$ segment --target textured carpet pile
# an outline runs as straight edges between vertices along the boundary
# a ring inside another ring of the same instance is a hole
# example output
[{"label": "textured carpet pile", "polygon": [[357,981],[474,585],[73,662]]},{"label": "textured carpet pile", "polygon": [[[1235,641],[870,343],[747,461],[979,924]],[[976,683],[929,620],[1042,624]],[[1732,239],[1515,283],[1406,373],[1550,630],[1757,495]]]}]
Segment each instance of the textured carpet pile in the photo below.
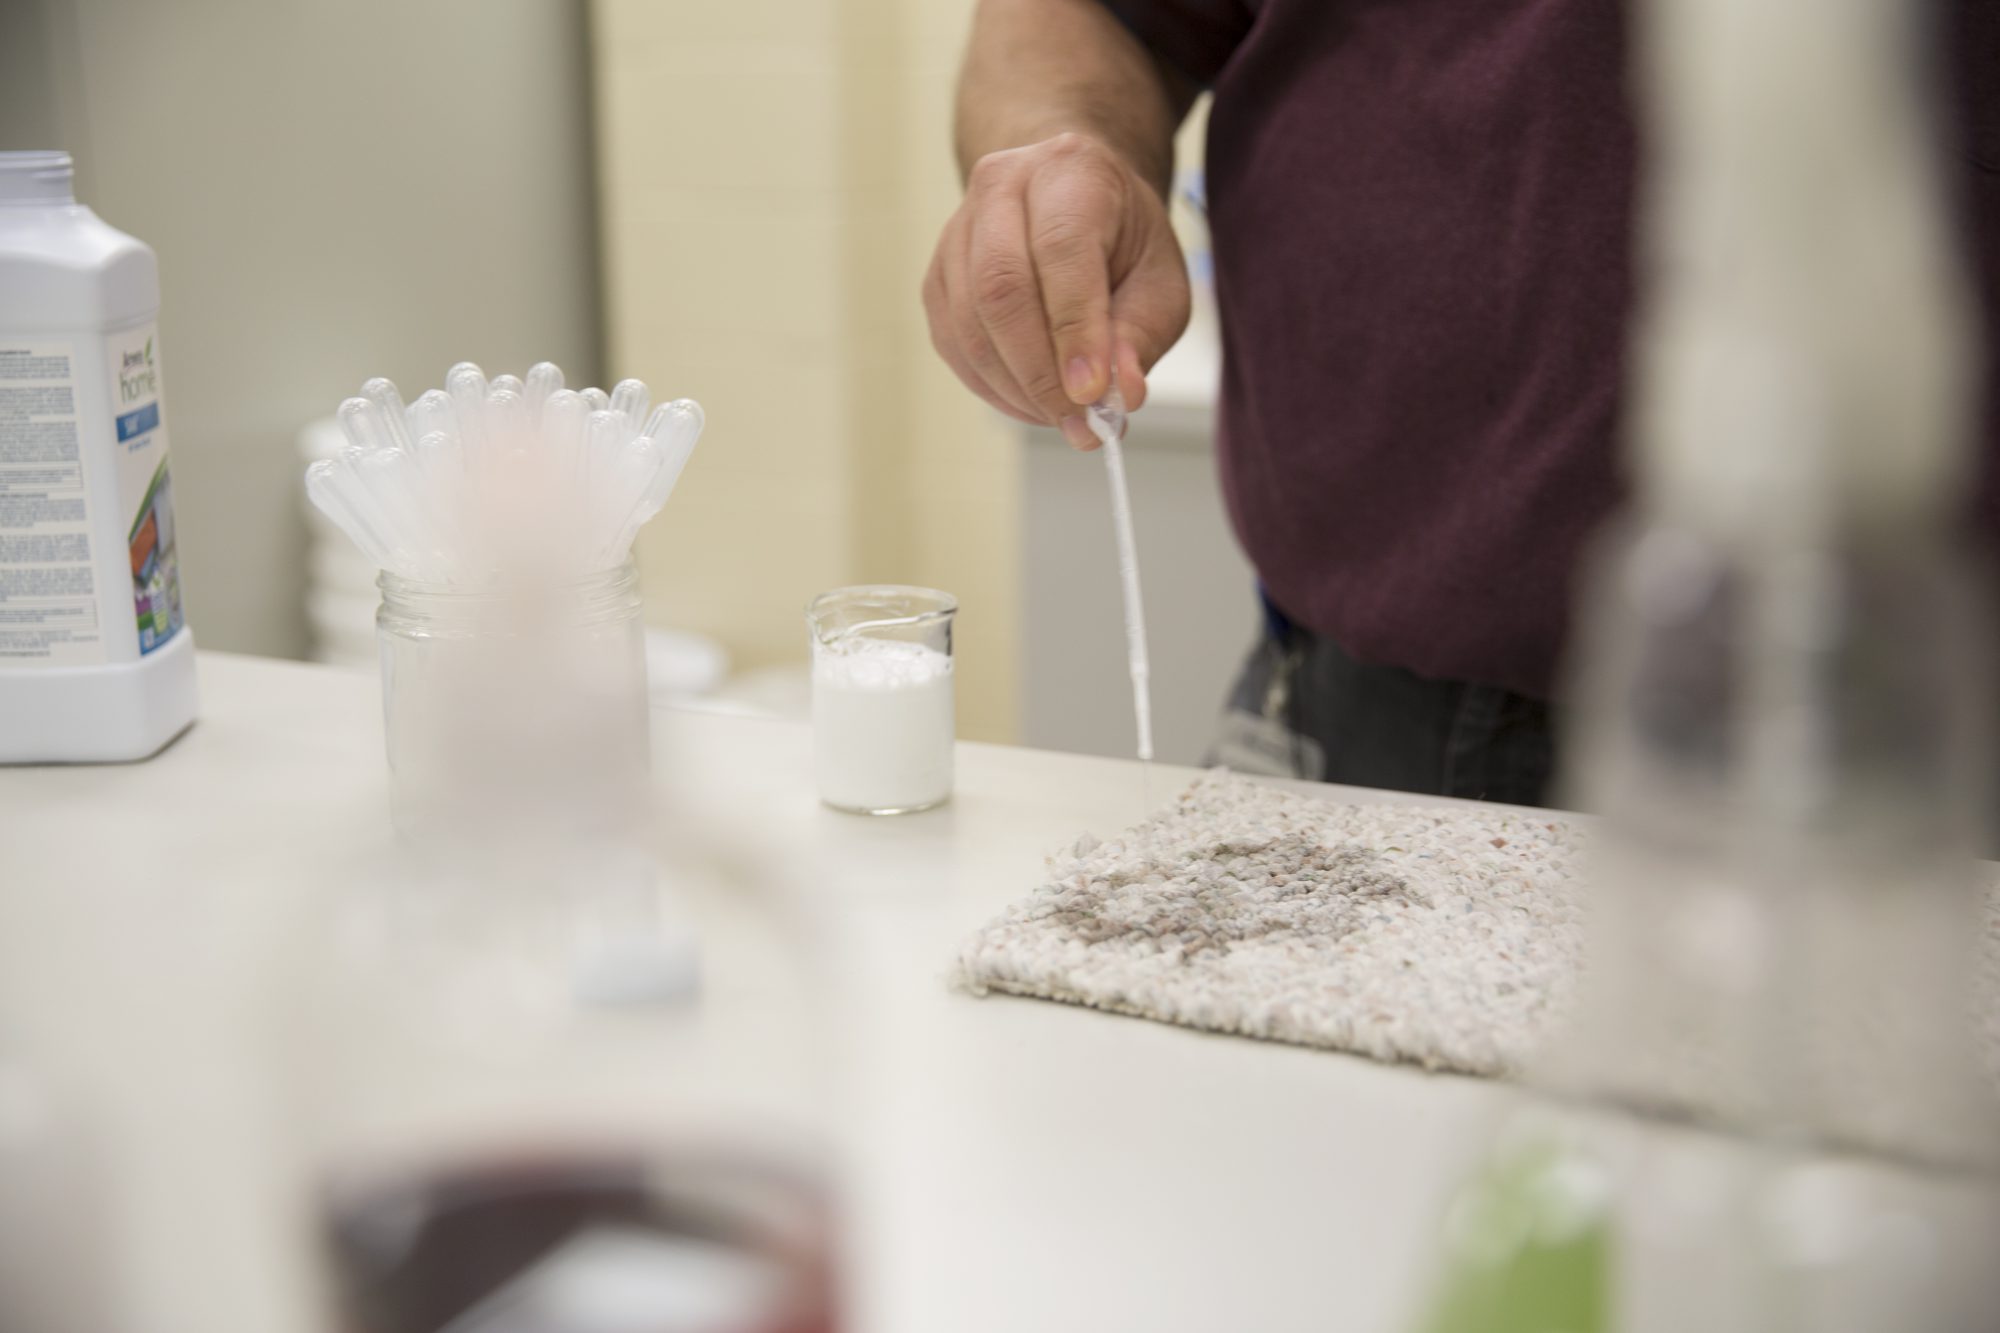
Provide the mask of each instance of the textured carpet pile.
[{"label": "textured carpet pile", "polygon": [[975,993],[1000,992],[1059,1000],[1203,1029],[1365,1054],[1377,1059],[1485,1075],[1516,1073],[1574,986],[1583,943],[1582,892],[1575,870],[1578,828],[1560,817],[1516,809],[1334,804],[1217,772],[1201,779],[1172,806],[1115,842],[1087,837],[1050,862],[1050,881],[982,930],[962,951],[956,982]]}]

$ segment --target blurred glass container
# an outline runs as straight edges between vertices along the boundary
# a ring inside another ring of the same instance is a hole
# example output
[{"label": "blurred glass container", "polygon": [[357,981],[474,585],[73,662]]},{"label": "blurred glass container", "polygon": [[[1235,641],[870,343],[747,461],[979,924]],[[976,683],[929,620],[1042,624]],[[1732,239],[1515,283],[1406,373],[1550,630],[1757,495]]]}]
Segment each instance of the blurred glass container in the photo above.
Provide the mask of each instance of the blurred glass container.
[{"label": "blurred glass container", "polygon": [[[400,844],[320,870],[318,890],[280,984],[294,1000],[276,1028],[296,1149],[298,1243],[320,1257],[322,1326],[351,1333],[831,1333],[839,1319],[826,1088],[831,1037],[817,958],[782,898],[727,851],[704,858],[688,830],[678,831],[670,888],[645,857],[615,844],[511,845],[485,856]],[[698,980],[685,944],[700,942]],[[674,984],[650,984],[664,967]]]},{"label": "blurred glass container", "polygon": [[1587,974],[1570,1025],[1533,1072],[1540,1096],[1516,1117],[1456,1210],[1426,1333],[1505,1333],[1552,1328],[1773,1333],[1987,1333],[2000,1296],[1990,1256],[2000,1251],[2000,1132],[1975,983],[1981,900],[1975,851],[1991,808],[1989,608],[1970,556],[1936,534],[1856,529],[1827,544],[1723,538],[1665,522],[1631,527],[1609,543],[1588,611],[1568,782],[1599,815]]},{"label": "blurred glass container", "polygon": [[587,1152],[541,1147],[404,1171],[378,1168],[374,1178],[348,1177],[331,1192],[327,1238],[339,1271],[342,1328],[358,1333],[834,1333],[833,1286],[823,1202],[807,1182],[762,1162],[691,1153],[681,1158],[603,1148]]},{"label": "blurred glass container", "polygon": [[478,591],[427,586],[384,572],[378,621],[392,806],[398,828],[414,836],[446,836],[472,841],[525,829],[564,836],[630,830],[643,811],[650,764],[645,644],[635,566],[630,563],[579,583],[543,586],[522,583]]},{"label": "blurred glass container", "polygon": [[852,813],[883,815],[912,813],[935,807],[949,798],[953,786],[955,723],[953,632],[958,602],[949,594],[925,588],[879,585],[838,589],[818,596],[806,609],[813,654],[813,705],[815,768],[820,799],[833,808]]},{"label": "blurred glass container", "polygon": [[1960,1162],[1992,1159],[1995,1128],[1973,993],[1983,898],[1979,853],[1986,848],[1993,808],[1991,603],[1973,556],[1938,534],[1854,531],[1827,545],[1727,543],[1664,523],[1616,538],[1589,609],[1571,781],[1580,800],[1602,816],[1592,978],[1571,1039],[1547,1071],[1566,1086],[1643,1110],[1853,1148]]},{"label": "blurred glass container", "polygon": [[1422,1333],[1880,1333],[1991,1333],[1996,1292],[1991,1272],[1996,1208],[1983,1181],[1875,1157],[1780,1144],[1573,1102],[1530,1100],[1514,1115],[1452,1207],[1444,1229],[1444,1263],[1415,1328]]},{"label": "blurred glass container", "polygon": [[295,1238],[321,1280],[312,1297],[320,1326],[348,1333],[825,1333],[837,1326],[833,1221],[823,1098],[828,1038],[814,1026],[826,1004],[812,952],[774,874],[756,868],[754,850],[707,845],[699,828],[659,829],[650,807],[647,681],[635,574],[630,565],[578,584],[469,591],[418,586],[385,573],[379,619],[393,803],[399,832],[308,870],[306,906],[276,976],[273,1034],[294,1156]]}]

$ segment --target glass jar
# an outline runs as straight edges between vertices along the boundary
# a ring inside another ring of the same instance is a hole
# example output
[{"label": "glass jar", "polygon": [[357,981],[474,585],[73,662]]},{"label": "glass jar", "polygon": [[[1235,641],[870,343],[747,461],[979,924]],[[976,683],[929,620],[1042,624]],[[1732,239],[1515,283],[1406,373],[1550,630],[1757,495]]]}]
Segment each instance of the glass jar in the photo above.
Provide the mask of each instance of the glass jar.
[{"label": "glass jar", "polygon": [[484,843],[501,835],[620,836],[634,827],[643,809],[650,766],[647,683],[636,569],[631,562],[579,582],[550,585],[519,583],[477,590],[428,586],[385,572],[377,582],[383,596],[377,618],[393,816],[399,829],[414,838],[468,837]]},{"label": "glass jar", "polygon": [[879,585],[837,589],[817,597],[806,609],[812,640],[815,771],[821,800],[845,812],[878,815],[911,813],[936,807],[948,798],[952,789],[955,728],[953,625],[958,603],[949,594],[925,588]]}]

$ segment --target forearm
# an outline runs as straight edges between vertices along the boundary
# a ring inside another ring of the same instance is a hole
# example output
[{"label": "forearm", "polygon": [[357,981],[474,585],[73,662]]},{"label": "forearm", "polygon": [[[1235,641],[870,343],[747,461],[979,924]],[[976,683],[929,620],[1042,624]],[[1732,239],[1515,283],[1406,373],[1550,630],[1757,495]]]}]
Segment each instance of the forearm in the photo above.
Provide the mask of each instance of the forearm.
[{"label": "forearm", "polygon": [[1163,65],[1097,0],[980,0],[958,96],[956,146],[962,173],[989,153],[1040,142],[1067,131],[1090,135],[1117,152],[1164,196],[1171,184],[1174,132],[1194,99],[1196,89]]}]

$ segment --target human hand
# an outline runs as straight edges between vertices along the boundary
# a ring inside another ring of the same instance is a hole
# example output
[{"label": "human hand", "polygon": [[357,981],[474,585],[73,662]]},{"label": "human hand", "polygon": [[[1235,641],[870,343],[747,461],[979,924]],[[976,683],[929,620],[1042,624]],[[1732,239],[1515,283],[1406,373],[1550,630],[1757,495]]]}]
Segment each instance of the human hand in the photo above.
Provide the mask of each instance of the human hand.
[{"label": "human hand", "polygon": [[1139,408],[1146,395],[1144,376],[1187,327],[1190,300],[1185,264],[1160,194],[1111,148],[1086,134],[1066,133],[1028,146],[988,154],[973,165],[964,201],[945,227],[922,289],[934,347],[964,383],[992,406],[1025,423],[1057,426],[1079,450],[1098,447],[1080,409],[1104,396],[1114,372],[1129,409]]}]

